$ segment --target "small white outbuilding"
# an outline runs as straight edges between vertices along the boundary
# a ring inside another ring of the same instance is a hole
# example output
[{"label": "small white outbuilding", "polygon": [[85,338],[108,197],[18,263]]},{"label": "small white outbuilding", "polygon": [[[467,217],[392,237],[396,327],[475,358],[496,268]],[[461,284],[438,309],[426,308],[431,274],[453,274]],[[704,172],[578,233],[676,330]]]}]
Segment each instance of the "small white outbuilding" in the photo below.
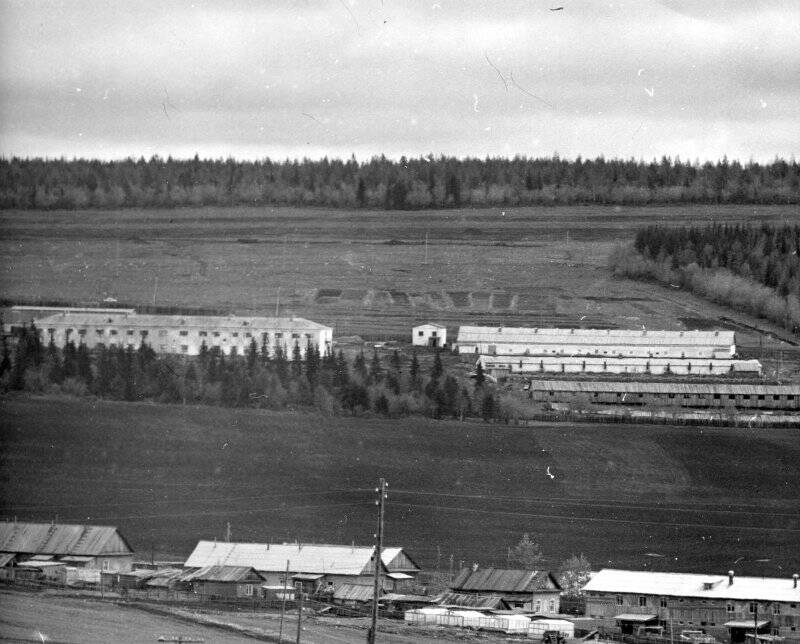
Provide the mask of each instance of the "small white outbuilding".
[{"label": "small white outbuilding", "polygon": [[447,343],[447,327],[433,323],[428,323],[413,327],[412,332],[412,345],[419,346],[423,346],[433,348],[443,348]]}]

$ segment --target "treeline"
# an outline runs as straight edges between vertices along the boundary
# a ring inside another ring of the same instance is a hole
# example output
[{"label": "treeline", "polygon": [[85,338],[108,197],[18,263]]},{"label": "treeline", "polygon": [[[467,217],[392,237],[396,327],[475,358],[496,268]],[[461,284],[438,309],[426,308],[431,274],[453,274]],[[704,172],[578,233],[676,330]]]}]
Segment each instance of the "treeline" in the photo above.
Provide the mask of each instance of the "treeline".
[{"label": "treeline", "polygon": [[53,343],[43,344],[40,331],[32,324],[20,331],[14,347],[4,337],[0,365],[0,389],[81,396],[89,395],[116,400],[276,409],[315,409],[327,415],[351,414],[396,417],[419,414],[438,419],[476,416],[486,419],[504,419],[502,400],[480,371],[474,383],[462,381],[444,372],[440,353],[436,353],[431,367],[424,373],[415,353],[409,361],[396,351],[385,360],[375,350],[369,359],[360,351],[350,363],[342,352],[322,354],[313,346],[303,357],[298,346],[287,356],[279,347],[272,350],[253,341],[244,355],[222,353],[218,348],[203,348],[198,357],[160,356],[144,343],[137,348],[99,347],[90,350],[83,344],[76,345],[71,341],[61,349]]},{"label": "treeline", "polygon": [[464,159],[431,156],[393,161],[382,156],[360,163],[355,159],[237,161],[233,159],[178,159],[154,157],[113,161],[86,160],[0,159],[0,208],[25,209],[146,208],[187,206],[280,205],[383,209],[412,209],[524,205],[593,204],[643,205],[648,204],[716,203],[800,204],[800,171],[797,162],[778,159],[766,164],[751,162],[744,164],[724,158],[716,163],[692,163],[666,157],[649,162],[617,159],[506,158]]},{"label": "treeline", "polygon": [[632,246],[616,246],[609,259],[610,267],[616,275],[641,279],[654,279],[674,287],[683,287],[712,300],[776,322],[797,333],[800,329],[800,225],[771,226],[721,225],[713,224],[705,227],[684,227],[650,226],[638,231]]}]

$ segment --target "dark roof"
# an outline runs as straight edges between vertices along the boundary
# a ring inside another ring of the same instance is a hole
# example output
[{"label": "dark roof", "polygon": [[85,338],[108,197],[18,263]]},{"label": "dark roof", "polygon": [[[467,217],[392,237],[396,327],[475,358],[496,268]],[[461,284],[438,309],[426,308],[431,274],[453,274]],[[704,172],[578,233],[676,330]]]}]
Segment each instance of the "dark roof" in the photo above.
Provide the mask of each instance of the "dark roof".
[{"label": "dark roof", "polygon": [[183,577],[184,581],[234,582],[242,582],[256,579],[263,582],[263,577],[251,567],[241,566],[207,566]]},{"label": "dark roof", "polygon": [[458,575],[449,587],[454,591],[518,593],[528,593],[538,590],[562,590],[557,582],[549,571],[538,571],[490,568],[474,570],[465,567]]},{"label": "dark roof", "polygon": [[483,610],[508,609],[509,606],[502,596],[495,594],[484,594],[466,593],[446,592],[439,596],[436,601],[437,605],[444,607],[461,608],[467,608]]},{"label": "dark roof", "polygon": [[106,526],[15,522],[0,522],[0,551],[18,553],[65,555],[86,555],[91,556],[117,554],[132,554],[133,550],[116,527]]}]

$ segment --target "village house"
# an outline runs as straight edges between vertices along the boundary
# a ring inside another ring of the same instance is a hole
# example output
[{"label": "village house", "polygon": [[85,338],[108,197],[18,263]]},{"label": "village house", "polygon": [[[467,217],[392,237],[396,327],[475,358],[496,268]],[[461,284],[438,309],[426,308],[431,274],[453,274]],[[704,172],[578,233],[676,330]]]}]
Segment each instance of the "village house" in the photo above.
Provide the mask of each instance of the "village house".
[{"label": "village house", "polygon": [[225,566],[210,566],[204,567],[183,576],[181,580],[184,584],[189,584],[193,592],[202,598],[210,600],[221,599],[247,599],[260,598],[261,594],[260,589],[266,578],[251,567],[245,566]]},{"label": "village house", "polygon": [[412,345],[417,346],[421,346],[433,348],[441,348],[447,345],[447,327],[433,323],[428,323],[412,327]]},{"label": "village house", "polygon": [[800,590],[798,586],[798,576],[779,578],[735,576],[733,570],[724,575],[635,571],[604,569],[594,574],[583,589],[586,596],[586,614],[608,629],[618,629],[623,633],[635,633],[640,626],[650,625],[663,627],[668,634],[672,630],[676,635],[685,630],[702,630],[715,637],[733,642],[744,642],[749,631],[752,638],[753,631],[770,636],[797,638],[800,625]]},{"label": "village house", "polygon": [[464,568],[450,585],[451,593],[460,594],[498,596],[511,608],[525,608],[537,614],[547,615],[558,614],[560,607],[560,596],[561,588],[554,576],[548,571],[539,571],[487,568]]},{"label": "village house", "polygon": [[[212,565],[250,566],[264,576],[266,586],[294,585],[299,582],[304,593],[332,595],[341,584],[372,585],[374,578],[373,558],[374,548],[361,546],[302,544],[270,544],[200,541],[185,563],[184,568],[199,568]],[[383,590],[396,592],[414,579],[420,568],[400,547],[382,549]],[[289,569],[288,579],[286,573],[287,561]]]},{"label": "village house", "polygon": [[116,527],[83,525],[7,521],[0,523],[0,557],[3,567],[11,567],[28,560],[59,562],[71,569],[111,572],[126,572],[132,569],[134,551]]}]

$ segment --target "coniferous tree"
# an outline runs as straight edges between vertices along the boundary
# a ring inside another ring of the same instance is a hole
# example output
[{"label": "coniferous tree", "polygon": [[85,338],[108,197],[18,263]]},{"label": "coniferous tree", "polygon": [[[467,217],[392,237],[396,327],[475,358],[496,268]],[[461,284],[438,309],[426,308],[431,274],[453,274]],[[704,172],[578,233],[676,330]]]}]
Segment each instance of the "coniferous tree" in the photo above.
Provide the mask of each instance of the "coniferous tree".
[{"label": "coniferous tree", "polygon": [[82,341],[78,346],[76,358],[76,367],[77,375],[87,386],[91,390],[94,378],[93,376],[91,364],[91,357],[88,348]]},{"label": "coniferous tree", "polygon": [[365,357],[362,349],[356,356],[354,360],[353,369],[354,373],[360,378],[362,382],[366,382],[368,374],[367,370]]},{"label": "coniferous tree", "polygon": [[302,373],[302,356],[300,347],[298,342],[295,342],[292,352],[292,365],[291,363],[292,373],[293,377],[298,378]]},{"label": "coniferous tree", "polygon": [[383,370],[381,364],[380,357],[378,356],[377,349],[373,347],[373,355],[370,364],[369,375],[369,379],[371,383],[375,384],[381,381],[382,375]]},{"label": "coniferous tree", "polygon": [[436,349],[434,356],[434,361],[431,370],[431,379],[438,380],[441,376],[443,372],[443,367],[441,359],[440,350]]}]

